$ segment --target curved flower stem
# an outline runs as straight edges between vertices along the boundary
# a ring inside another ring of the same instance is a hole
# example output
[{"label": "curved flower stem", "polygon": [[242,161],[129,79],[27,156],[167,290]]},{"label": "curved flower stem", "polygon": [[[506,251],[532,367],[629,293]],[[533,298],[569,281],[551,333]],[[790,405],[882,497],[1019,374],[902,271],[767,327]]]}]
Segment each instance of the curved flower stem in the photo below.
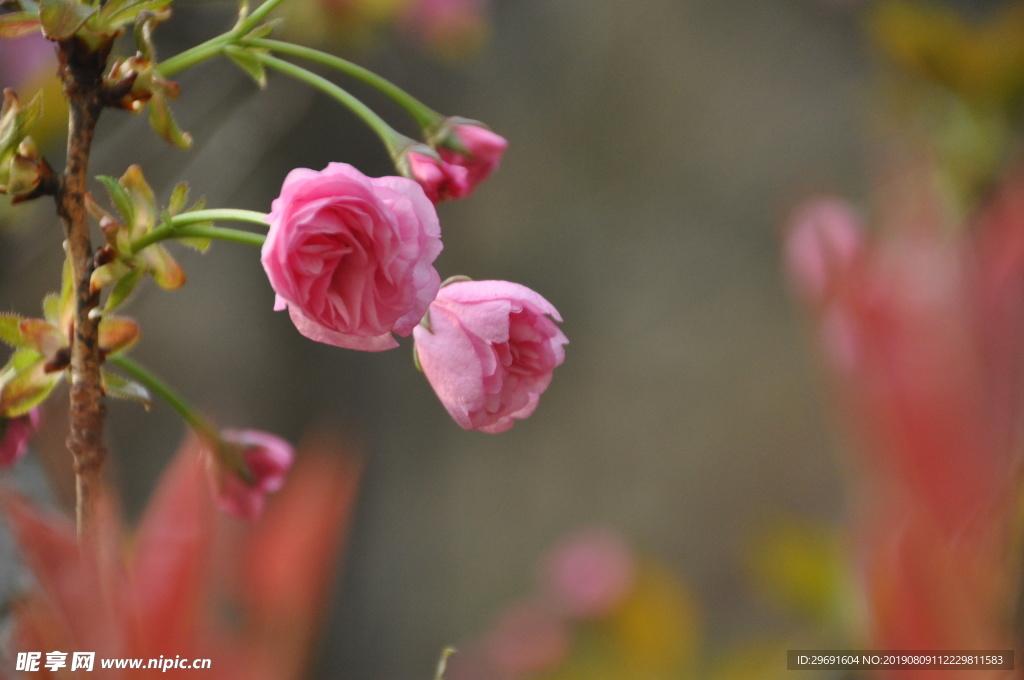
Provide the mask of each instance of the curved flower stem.
[{"label": "curved flower stem", "polygon": [[266,237],[264,235],[240,230],[197,224],[217,220],[230,220],[268,226],[267,215],[254,211],[231,209],[212,209],[185,213],[175,216],[132,243],[132,252],[135,253],[152,244],[160,241],[182,237],[196,237],[227,241],[262,247]]},{"label": "curved flower stem", "polygon": [[229,31],[190,48],[162,62],[157,68],[160,75],[167,77],[198,64],[223,53],[223,48],[238,42],[259,25],[273,9],[277,7],[283,0],[267,0],[251,14],[243,18]]},{"label": "curved flower stem", "polygon": [[123,355],[109,356],[107,360],[113,363],[171,406],[199,436],[207,439],[212,442],[220,442],[220,436],[217,430],[207,421],[203,418],[178,394],[162,380],[137,363]]},{"label": "curved flower stem", "polygon": [[282,41],[267,39],[244,39],[240,44],[244,46],[266,49],[277,53],[308,60],[335,69],[353,77],[376,89],[393,100],[407,112],[424,131],[432,131],[442,125],[446,117],[430,108],[404,90],[373,72],[348,60],[311,48]]},{"label": "curved flower stem", "polygon": [[379,136],[393,158],[398,157],[403,149],[416,142],[395,130],[374,111],[344,89],[323,77],[296,65],[269,55],[256,52],[252,56],[269,67],[279,71],[324,92],[348,108],[366,123]]}]

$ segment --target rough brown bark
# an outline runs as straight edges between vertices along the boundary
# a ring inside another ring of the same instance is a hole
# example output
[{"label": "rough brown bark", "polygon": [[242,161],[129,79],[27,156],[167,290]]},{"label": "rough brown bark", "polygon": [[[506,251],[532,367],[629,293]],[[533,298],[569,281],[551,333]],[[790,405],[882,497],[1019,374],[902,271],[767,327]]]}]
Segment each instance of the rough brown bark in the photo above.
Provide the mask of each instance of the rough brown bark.
[{"label": "rough brown bark", "polygon": [[88,217],[85,205],[90,150],[97,122],[103,107],[102,73],[106,59],[106,51],[90,49],[76,38],[60,43],[61,75],[70,110],[66,169],[56,196],[57,212],[64,227],[66,255],[70,259],[75,296],[75,312],[72,336],[70,372],[70,433],[66,444],[73,457],[76,480],[76,516],[80,540],[91,534],[96,506],[101,489],[101,472],[106,453],[103,432],[105,408],[100,375],[101,357],[98,342],[98,320],[90,318],[90,311],[99,305],[99,293],[91,291],[90,280],[94,265]]}]

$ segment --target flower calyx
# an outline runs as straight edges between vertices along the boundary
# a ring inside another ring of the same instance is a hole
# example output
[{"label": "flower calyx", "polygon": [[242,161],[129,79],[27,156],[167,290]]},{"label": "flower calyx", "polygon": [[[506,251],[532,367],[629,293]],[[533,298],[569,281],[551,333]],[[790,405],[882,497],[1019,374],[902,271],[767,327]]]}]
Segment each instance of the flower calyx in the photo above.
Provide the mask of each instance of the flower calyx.
[{"label": "flower calyx", "polygon": [[[66,265],[61,294],[48,294],[43,300],[43,318],[26,318],[10,313],[0,313],[0,341],[13,347],[14,351],[7,363],[0,370],[0,417],[13,418],[26,414],[45,400],[63,376],[71,361],[71,341],[74,331],[74,298],[69,269]],[[136,322],[128,318],[106,315],[98,323],[98,341],[101,359],[126,351],[138,341],[140,333]],[[106,393],[148,403],[148,395],[142,387],[102,369],[101,375]]]},{"label": "flower calyx", "polygon": [[[94,292],[113,285],[104,307],[107,313],[123,303],[146,273],[151,275],[160,287],[170,291],[179,288],[187,281],[184,271],[166,248],[160,243],[140,244],[156,230],[184,211],[188,198],[188,187],[183,183],[175,187],[166,210],[158,211],[155,197],[139,166],[133,165],[119,178],[104,176],[98,178],[106,189],[111,203],[120,217],[115,216],[103,208],[89,195],[86,207],[97,222],[106,239],[106,246],[96,253],[100,256],[91,277],[91,287]],[[181,238],[182,242],[201,251],[208,247],[209,240]],[[201,209],[205,203],[199,201],[191,210]]]}]

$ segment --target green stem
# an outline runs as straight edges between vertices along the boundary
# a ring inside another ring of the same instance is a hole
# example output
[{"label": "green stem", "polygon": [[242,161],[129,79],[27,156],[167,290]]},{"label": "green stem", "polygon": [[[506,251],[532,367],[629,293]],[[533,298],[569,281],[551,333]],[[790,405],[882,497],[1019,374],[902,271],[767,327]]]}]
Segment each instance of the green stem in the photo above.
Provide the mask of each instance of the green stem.
[{"label": "green stem", "polygon": [[162,380],[134,361],[123,355],[109,356],[108,361],[112,362],[152,392],[159,396],[173,408],[197,434],[214,442],[220,442],[220,436],[216,429],[205,420],[178,394]]},{"label": "green stem", "polygon": [[198,224],[218,220],[230,220],[268,226],[266,214],[253,211],[230,209],[212,209],[185,213],[175,216],[132,243],[132,252],[136,253],[155,242],[182,237],[208,238],[262,247],[266,237],[260,234],[239,230]]},{"label": "green stem", "polygon": [[167,77],[221,54],[226,46],[237,43],[262,22],[270,12],[278,6],[283,0],[267,0],[251,14],[241,20],[229,31],[190,48],[164,61],[156,68],[162,76]]},{"label": "green stem", "polygon": [[379,136],[393,158],[397,158],[405,148],[416,142],[396,131],[368,106],[336,84],[306,69],[266,54],[255,52],[253,56],[264,64],[324,92],[348,108],[359,117]]},{"label": "green stem", "polygon": [[430,108],[404,90],[370,70],[345,59],[311,48],[282,41],[267,39],[247,39],[240,42],[244,46],[266,49],[274,52],[308,60],[340,71],[357,79],[373,87],[390,98],[402,107],[417,123],[425,131],[431,131],[439,127],[447,118]]}]

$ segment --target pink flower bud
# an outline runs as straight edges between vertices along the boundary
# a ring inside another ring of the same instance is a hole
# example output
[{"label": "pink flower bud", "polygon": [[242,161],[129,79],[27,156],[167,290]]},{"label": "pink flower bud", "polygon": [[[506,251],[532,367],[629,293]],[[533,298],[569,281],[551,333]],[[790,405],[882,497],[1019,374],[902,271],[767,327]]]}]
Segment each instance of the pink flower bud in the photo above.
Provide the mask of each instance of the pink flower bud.
[{"label": "pink flower bud", "polygon": [[852,263],[861,256],[863,249],[863,240],[859,221],[850,206],[844,201],[833,198],[821,198],[801,206],[794,214],[790,221],[785,243],[785,257],[793,290],[806,302],[816,306],[824,302],[842,276],[847,274]]},{"label": "pink flower bud", "polygon": [[541,577],[545,590],[561,612],[572,618],[595,618],[611,613],[625,600],[633,586],[635,578],[635,565],[630,548],[620,535],[609,530],[591,529],[571,535],[552,550],[542,564]]},{"label": "pink flower bud", "polygon": [[255,519],[262,511],[266,494],[279,490],[283,485],[294,458],[293,448],[288,442],[272,434],[254,430],[226,430],[222,433],[223,441],[241,448],[241,457],[251,477],[251,484],[217,463],[213,477],[214,493],[218,506],[225,512],[248,519]]},{"label": "pink flower bud", "polygon": [[507,140],[493,132],[482,123],[462,118],[449,118],[439,138],[438,150],[442,160],[448,164],[464,168],[467,172],[467,186],[464,195],[469,195],[474,188],[488,177],[498,166],[508,145]]},{"label": "pink flower bud", "polygon": [[16,462],[26,453],[29,440],[38,428],[40,417],[39,408],[35,408],[24,415],[8,419],[0,417],[0,468],[12,465]]},{"label": "pink flower bud", "polygon": [[468,194],[470,190],[466,168],[446,163],[435,155],[430,155],[416,151],[410,151],[407,155],[409,170],[413,178],[423,189],[428,198],[435,204],[444,200],[460,198]]},{"label": "pink flower bud", "polygon": [[341,347],[370,351],[386,350],[398,346],[391,332],[408,337],[436,294],[441,280],[432,264],[442,249],[439,221],[434,207],[416,182],[402,177],[369,178],[350,165],[334,162],[321,172],[300,168],[289,173],[269,215],[270,229],[262,251],[262,263],[276,295],[275,310],[287,308],[298,331],[310,339]]},{"label": "pink flower bud", "polygon": [[521,285],[504,281],[460,281],[443,287],[430,307],[425,324],[414,328],[417,356],[425,375],[445,407],[458,424],[466,429],[495,433],[511,429],[515,419],[527,418],[535,409],[539,399],[550,383],[553,370],[564,361],[564,346],[569,341],[555,323],[562,320],[556,309],[540,295]]}]

